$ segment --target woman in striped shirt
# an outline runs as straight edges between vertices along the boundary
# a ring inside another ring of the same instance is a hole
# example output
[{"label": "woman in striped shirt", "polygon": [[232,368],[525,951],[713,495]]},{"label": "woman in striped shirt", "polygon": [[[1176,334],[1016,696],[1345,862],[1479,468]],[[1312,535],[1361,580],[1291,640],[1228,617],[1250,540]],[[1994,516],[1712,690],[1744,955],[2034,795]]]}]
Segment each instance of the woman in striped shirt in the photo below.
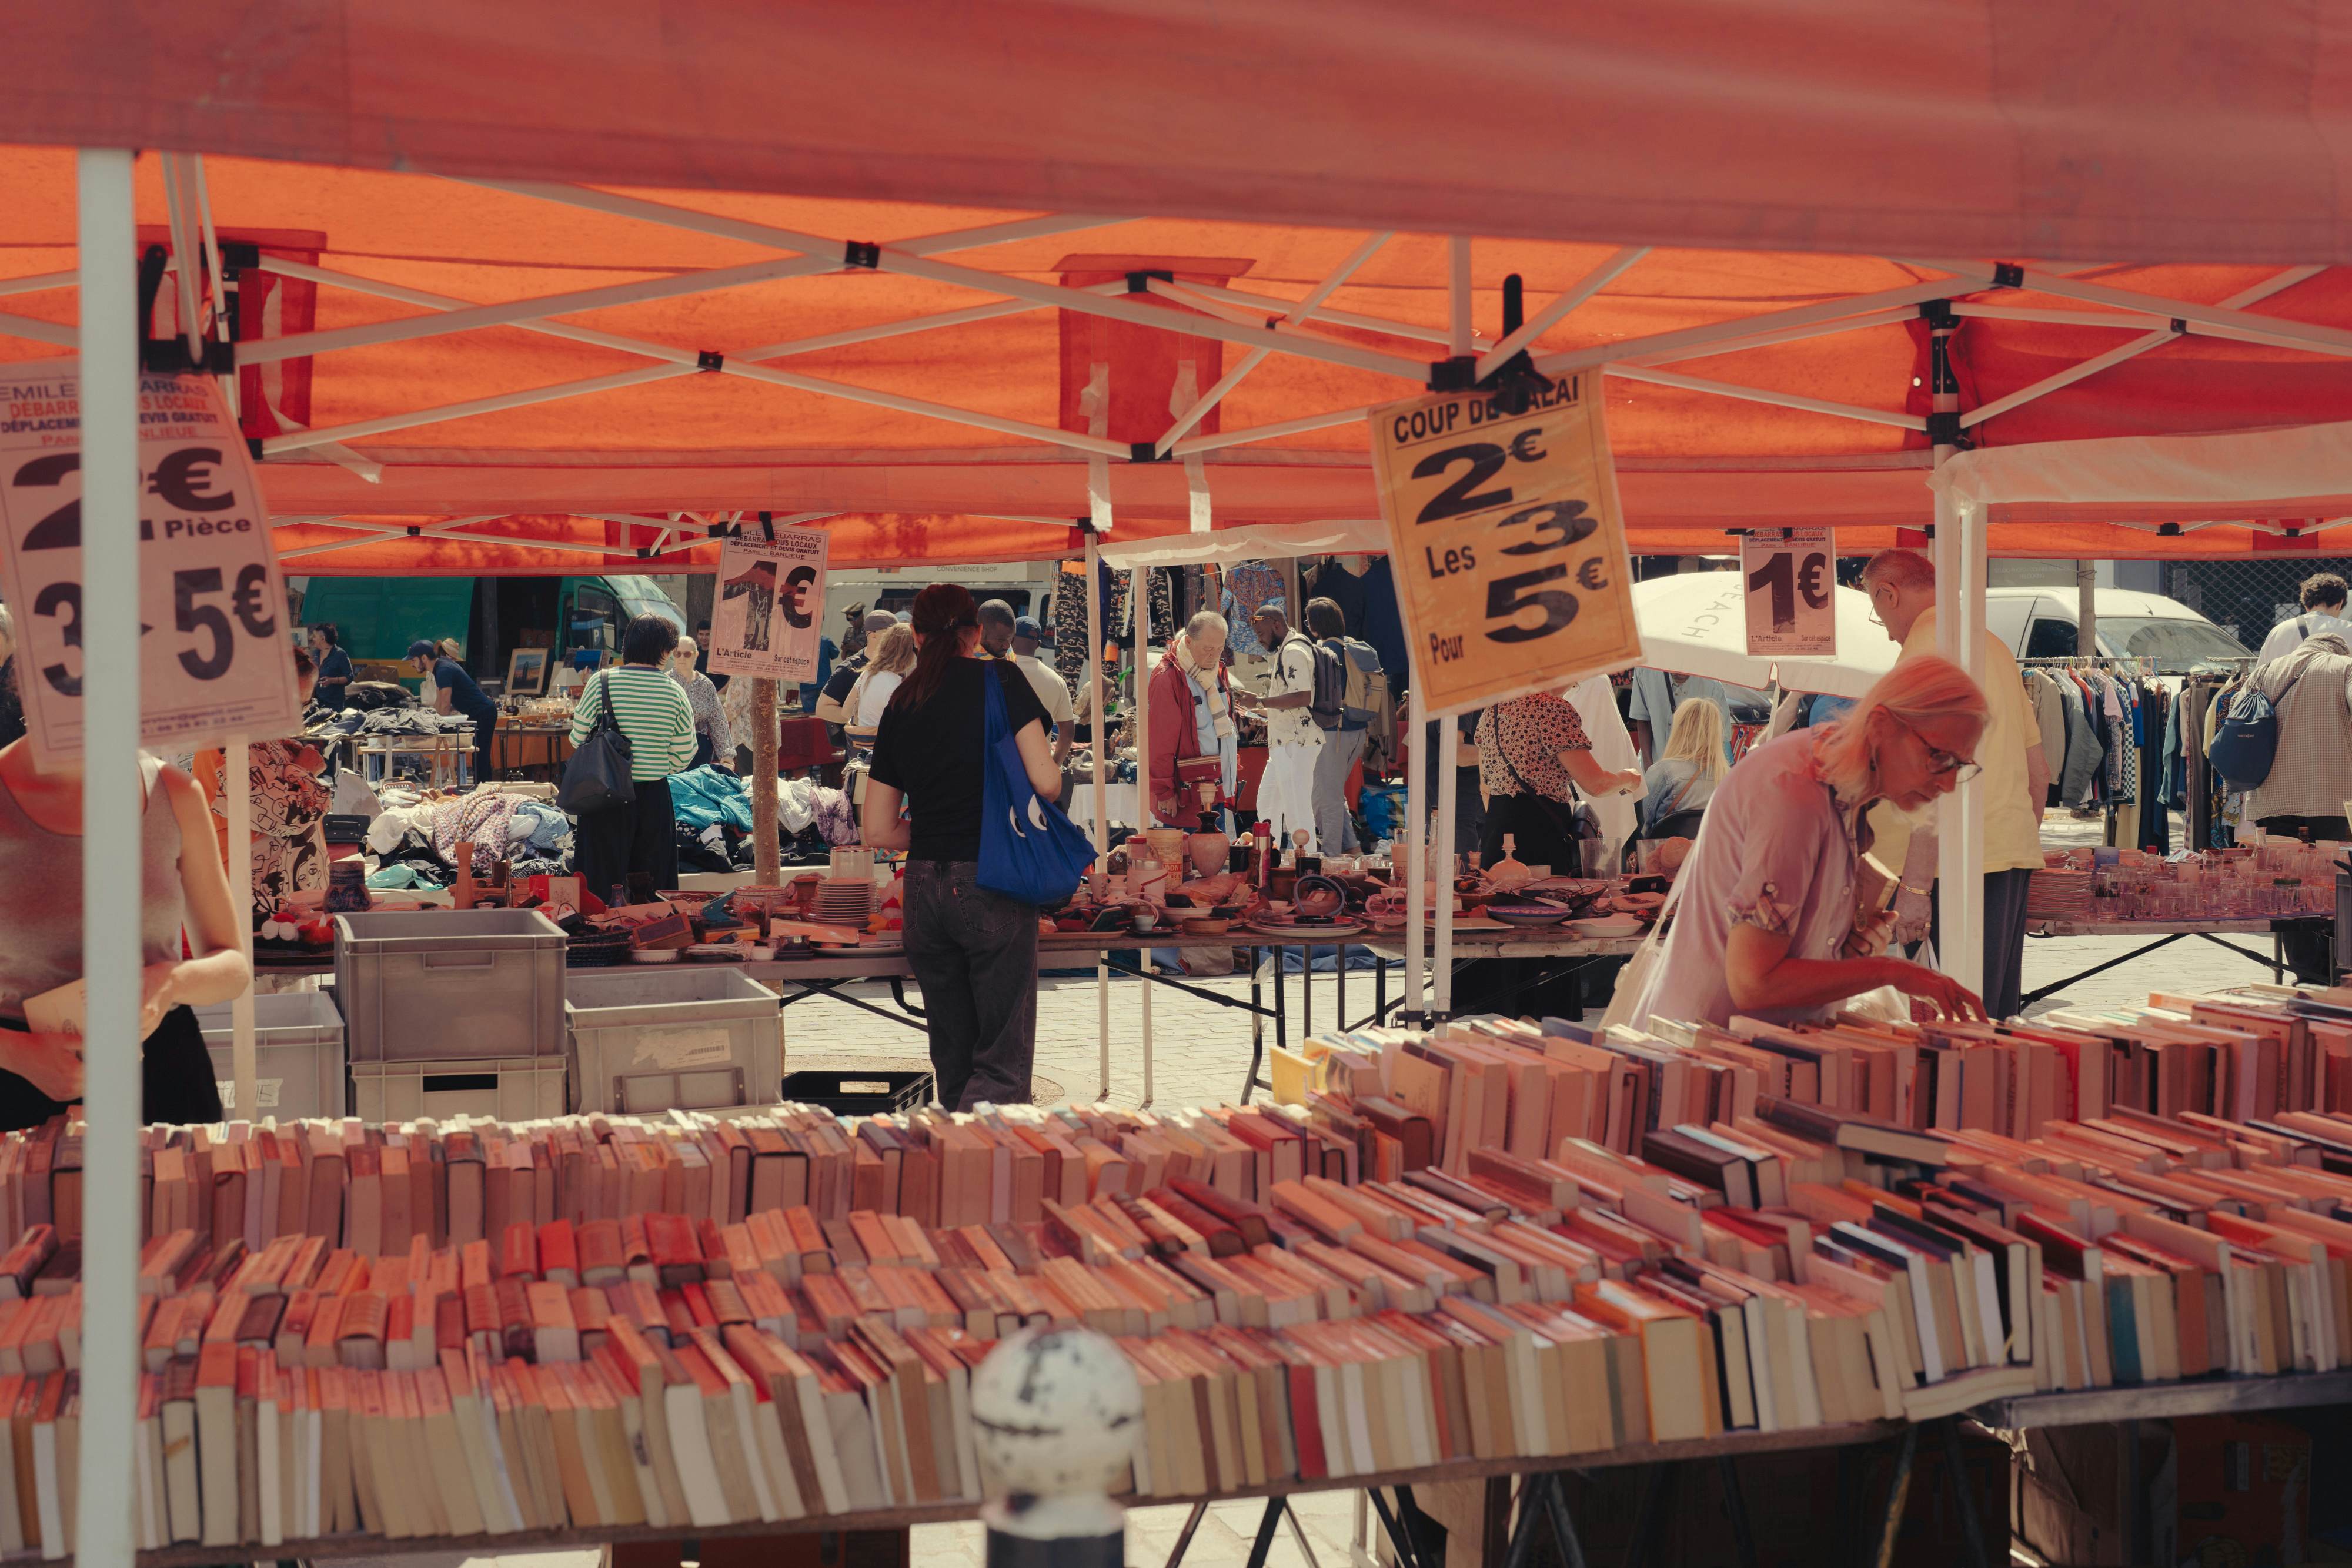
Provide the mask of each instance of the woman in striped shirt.
[{"label": "woman in striped shirt", "polygon": [[593,676],[575,710],[570,736],[575,747],[588,739],[609,701],[616,726],[630,743],[635,801],[577,820],[575,866],[587,890],[609,901],[612,889],[637,872],[651,877],[656,891],[676,887],[678,874],[668,776],[689,763],[697,747],[696,724],[687,695],[663,666],[680,637],[677,626],[662,617],[646,615],[631,620],[623,635],[623,664]]}]

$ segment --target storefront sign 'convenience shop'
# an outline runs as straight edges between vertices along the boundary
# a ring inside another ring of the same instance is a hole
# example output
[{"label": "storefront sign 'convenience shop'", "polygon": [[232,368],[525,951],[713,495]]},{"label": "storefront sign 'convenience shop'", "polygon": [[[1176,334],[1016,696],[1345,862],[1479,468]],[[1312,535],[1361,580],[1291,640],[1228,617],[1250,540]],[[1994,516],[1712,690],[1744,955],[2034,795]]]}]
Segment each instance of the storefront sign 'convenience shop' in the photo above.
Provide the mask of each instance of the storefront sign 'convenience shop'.
[{"label": "storefront sign 'convenience shop'", "polygon": [[1377,477],[1391,544],[1391,563],[1412,654],[1417,716],[1460,711],[1640,662],[1641,648],[1630,592],[1630,566],[1599,396],[1601,378],[1588,374],[1544,384],[1517,413],[1504,393],[1482,391],[1433,394],[1377,408],[1370,420]]},{"label": "storefront sign 'convenience shop'", "polygon": [[[271,542],[268,515],[246,443],[213,378],[150,373],[140,377],[140,689],[142,744],[171,752],[228,737],[289,736],[300,728],[283,586]],[[53,359],[0,367],[0,588],[13,613],[18,684],[36,762],[44,767],[80,756],[83,745],[82,466],[78,361]],[[121,570],[128,561],[102,560],[91,570]]]}]

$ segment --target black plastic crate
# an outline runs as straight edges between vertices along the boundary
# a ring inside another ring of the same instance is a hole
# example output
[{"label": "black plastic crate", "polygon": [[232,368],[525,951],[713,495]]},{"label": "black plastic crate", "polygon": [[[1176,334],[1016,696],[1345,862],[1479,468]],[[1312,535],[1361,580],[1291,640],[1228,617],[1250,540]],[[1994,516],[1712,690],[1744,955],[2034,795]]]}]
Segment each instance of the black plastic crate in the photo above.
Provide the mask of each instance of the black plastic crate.
[{"label": "black plastic crate", "polygon": [[900,1070],[866,1071],[825,1069],[785,1072],[779,1095],[783,1102],[808,1103],[848,1116],[911,1111],[929,1103],[934,1096],[934,1077],[930,1071]]}]

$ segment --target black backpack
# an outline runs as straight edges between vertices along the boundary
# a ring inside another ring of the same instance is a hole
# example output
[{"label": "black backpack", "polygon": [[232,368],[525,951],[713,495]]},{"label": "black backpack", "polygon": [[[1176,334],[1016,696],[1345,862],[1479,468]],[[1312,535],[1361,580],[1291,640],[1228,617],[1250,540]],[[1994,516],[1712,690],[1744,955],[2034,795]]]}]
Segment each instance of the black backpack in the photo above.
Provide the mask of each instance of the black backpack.
[{"label": "black backpack", "polygon": [[1338,642],[1300,639],[1308,643],[1313,657],[1313,689],[1308,712],[1318,728],[1335,731],[1341,724],[1347,705],[1348,661]]}]

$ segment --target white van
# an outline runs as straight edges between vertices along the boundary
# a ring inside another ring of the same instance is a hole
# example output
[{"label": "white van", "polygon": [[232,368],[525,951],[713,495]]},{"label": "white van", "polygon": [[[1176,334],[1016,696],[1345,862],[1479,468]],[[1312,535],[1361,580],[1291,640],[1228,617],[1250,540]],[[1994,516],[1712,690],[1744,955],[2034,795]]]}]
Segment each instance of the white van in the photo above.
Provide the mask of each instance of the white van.
[{"label": "white van", "polygon": [[[2100,651],[2109,656],[2152,656],[2158,674],[2181,674],[2206,662],[2247,659],[2253,651],[2188,605],[2164,595],[2121,589],[2095,589],[2096,634]],[[2077,594],[2073,589],[2010,587],[1987,590],[1987,626],[2019,657],[2063,657],[2076,653]]]}]

